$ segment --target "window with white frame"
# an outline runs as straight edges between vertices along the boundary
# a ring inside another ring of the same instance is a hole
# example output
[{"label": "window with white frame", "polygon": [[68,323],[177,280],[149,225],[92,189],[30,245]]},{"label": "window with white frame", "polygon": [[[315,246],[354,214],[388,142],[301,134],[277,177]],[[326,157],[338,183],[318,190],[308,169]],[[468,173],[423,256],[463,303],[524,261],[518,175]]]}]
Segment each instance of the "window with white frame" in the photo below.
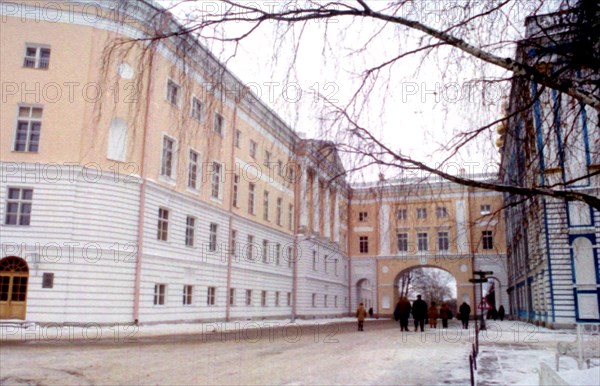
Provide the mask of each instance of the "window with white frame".
[{"label": "window with white frame", "polygon": [[248,245],[246,247],[247,253],[247,257],[249,261],[253,261],[254,255],[254,236],[252,235],[248,235],[247,238],[247,243]]},{"label": "window with white frame", "polygon": [[420,232],[418,233],[417,234],[417,240],[418,244],[417,245],[418,251],[428,251],[428,233],[424,232]]},{"label": "window with white frame", "polygon": [[167,82],[167,93],[166,98],[168,102],[172,105],[177,106],[179,106],[180,94],[180,86],[170,79]]},{"label": "window with white frame", "polygon": [[404,232],[400,233],[397,233],[397,251],[403,253],[408,252],[408,233]]},{"label": "window with white frame", "polygon": [[235,292],[235,288],[230,288],[229,293],[229,305],[231,306],[235,306],[236,302]]},{"label": "window with white frame", "polygon": [[283,199],[280,197],[278,197],[276,203],[276,224],[279,226],[283,225],[282,224],[282,203]]},{"label": "window with white frame", "polygon": [[159,208],[158,214],[157,233],[157,239],[163,241],[167,241],[168,237],[169,212],[169,210],[165,208]]},{"label": "window with white frame", "polygon": [[214,223],[210,223],[209,228],[209,244],[208,248],[209,252],[215,252],[217,249],[217,242],[218,228],[218,224]]},{"label": "window with white frame", "polygon": [[482,215],[486,215],[491,213],[491,205],[489,204],[484,204],[480,205],[480,214]]},{"label": "window with white frame", "polygon": [[42,121],[43,107],[19,106],[16,132],[14,146],[14,151],[25,152],[37,152],[39,149]]},{"label": "window with white frame", "polygon": [[438,250],[441,251],[448,251],[449,249],[449,233],[446,231],[442,231],[438,232]]},{"label": "window with white frame", "polygon": [[235,174],[234,176],[232,198],[232,203],[233,207],[238,207],[238,201],[239,183],[240,179],[239,175]]},{"label": "window with white frame", "polygon": [[417,208],[417,218],[420,219],[426,219],[427,217],[427,212],[426,208]]},{"label": "window with white frame", "polygon": [[48,69],[51,51],[50,47],[46,45],[41,45],[27,44],[25,50],[25,54],[24,59],[23,66],[27,68],[42,69]]},{"label": "window with white frame", "polygon": [[192,305],[193,286],[191,285],[184,285],[183,288],[183,305]]},{"label": "window with white frame", "polygon": [[359,252],[362,253],[368,253],[369,251],[369,247],[368,236],[359,236]]},{"label": "window with white frame", "polygon": [[281,255],[281,244],[279,243],[278,242],[275,246],[275,261],[276,265],[280,265]]},{"label": "window with white frame", "polygon": [[211,306],[216,304],[216,287],[208,287],[207,296],[207,305]]},{"label": "window with white frame", "polygon": [[268,263],[268,240],[263,240],[262,245],[262,259],[263,263]]},{"label": "window with white frame", "polygon": [[14,225],[25,226],[30,225],[32,207],[33,189],[23,188],[12,188],[8,188],[8,194],[6,203],[5,218],[4,225]]},{"label": "window with white frame", "polygon": [[280,293],[281,292],[277,291],[275,293],[275,306],[280,306]]},{"label": "window with white frame", "polygon": [[439,218],[447,218],[448,216],[448,212],[446,207],[436,207],[436,217]]},{"label": "window with white frame", "polygon": [[263,199],[263,220],[268,221],[269,219],[269,193],[266,189],[264,192]]},{"label": "window with white frame", "polygon": [[160,174],[166,177],[173,178],[174,166],[175,141],[167,136],[163,136],[162,156],[161,163],[161,170]]},{"label": "window with white frame", "polygon": [[253,290],[250,289],[246,290],[246,304],[247,306],[251,306],[252,304],[252,291]]},{"label": "window with white frame", "polygon": [[491,230],[485,230],[487,231],[482,231],[482,246],[484,250],[490,250],[494,249],[493,240],[493,234]]},{"label": "window with white frame", "polygon": [[291,232],[293,230],[294,222],[294,212],[293,208],[294,208],[292,204],[289,204],[288,209],[288,228]]},{"label": "window with white frame", "polygon": [[156,305],[164,305],[166,302],[166,284],[157,283],[154,287],[154,297],[153,304]]},{"label": "window with white frame", "polygon": [[359,222],[366,222],[368,219],[368,212],[364,211],[360,211],[358,216]]},{"label": "window with white frame", "polygon": [[192,97],[191,106],[191,117],[197,121],[200,122],[202,121],[203,111],[203,103],[196,97]]},{"label": "window with white frame", "polygon": [[266,307],[267,305],[267,291],[263,290],[261,292],[261,306]]},{"label": "window with white frame", "polygon": [[248,213],[250,214],[254,214],[254,204],[255,188],[255,184],[253,183],[249,183],[248,198]]},{"label": "window with white frame", "polygon": [[406,220],[408,216],[408,212],[407,209],[403,208],[399,209],[398,208],[396,214],[397,220]]},{"label": "window with white frame", "polygon": [[213,131],[222,136],[224,131],[224,118],[221,114],[217,113],[215,113],[214,118],[214,122]]},{"label": "window with white frame", "polygon": [[234,138],[234,146],[237,148],[241,148],[241,138],[242,134],[240,130],[236,129],[235,131]]},{"label": "window with white frame", "polygon": [[221,180],[222,168],[221,164],[217,162],[213,162],[212,165],[212,176],[211,193],[211,197],[216,198],[220,198],[221,190]]},{"label": "window with white frame", "polygon": [[189,150],[188,171],[188,186],[190,189],[197,190],[199,189],[199,178],[198,178],[200,170],[200,158],[199,153],[193,150]]},{"label": "window with white frame", "polygon": [[252,158],[256,158],[257,149],[258,145],[255,141],[251,140],[250,139],[249,153]]},{"label": "window with white frame", "polygon": [[191,247],[195,246],[195,234],[196,218],[192,216],[188,216],[187,215],[186,220],[185,244],[185,245]]}]

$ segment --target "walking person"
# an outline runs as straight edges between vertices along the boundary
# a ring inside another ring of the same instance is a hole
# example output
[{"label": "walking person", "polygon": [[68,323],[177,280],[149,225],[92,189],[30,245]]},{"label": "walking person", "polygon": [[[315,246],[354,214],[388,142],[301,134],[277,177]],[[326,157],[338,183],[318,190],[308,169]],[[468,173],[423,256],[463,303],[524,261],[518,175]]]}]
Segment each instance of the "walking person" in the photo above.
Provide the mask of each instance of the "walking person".
[{"label": "walking person", "polygon": [[437,328],[437,323],[438,313],[436,305],[436,304],[437,303],[432,301],[428,311],[429,324],[430,328]]},{"label": "walking person", "polygon": [[469,305],[465,302],[463,302],[460,307],[459,310],[462,323],[464,329],[468,329],[469,317],[470,317],[471,309]]},{"label": "walking person", "polygon": [[410,302],[406,296],[405,296],[400,299],[399,303],[399,318],[401,329],[401,331],[408,331],[408,321],[410,316],[411,310],[411,306]]},{"label": "walking person", "polygon": [[500,321],[504,321],[503,320],[505,316],[505,310],[503,306],[504,305],[500,305],[499,309],[498,310],[498,319],[499,317]]},{"label": "walking person", "polygon": [[423,332],[424,330],[424,322],[426,318],[428,313],[428,309],[427,304],[424,300],[421,299],[421,295],[417,295],[417,300],[414,301],[412,307],[412,312],[414,320],[415,330],[416,332],[419,328]]},{"label": "walking person", "polygon": [[373,318],[373,316],[374,312],[372,307],[370,307],[368,311],[369,318]]},{"label": "walking person", "polygon": [[439,316],[442,320],[442,327],[447,329],[448,325],[448,319],[452,319],[452,312],[449,307],[446,303],[442,303],[442,304],[439,311]]},{"label": "walking person", "polygon": [[360,303],[358,308],[356,312],[356,316],[358,321],[358,331],[364,331],[364,321],[367,315],[367,312],[364,307],[363,303]]}]

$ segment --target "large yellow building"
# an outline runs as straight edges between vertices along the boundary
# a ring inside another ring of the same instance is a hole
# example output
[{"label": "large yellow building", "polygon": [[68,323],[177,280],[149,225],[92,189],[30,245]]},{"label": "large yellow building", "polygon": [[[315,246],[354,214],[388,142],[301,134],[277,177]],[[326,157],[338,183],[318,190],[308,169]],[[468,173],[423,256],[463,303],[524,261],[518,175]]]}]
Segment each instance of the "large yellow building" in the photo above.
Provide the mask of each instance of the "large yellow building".
[{"label": "large yellow building", "polygon": [[348,315],[361,300],[381,314],[390,314],[398,292],[393,288],[401,271],[419,266],[439,267],[452,273],[457,281],[459,300],[475,301],[467,280],[475,268],[501,270],[504,254],[501,195],[434,181],[381,181],[372,185],[350,186],[344,178],[344,169],[334,145],[326,141],[302,139],[202,46],[189,36],[153,41],[143,39],[157,32],[178,29],[176,21],[151,1],[123,2],[37,2],[0,3],[2,103],[0,118],[2,253],[0,264],[0,318],[65,323],[122,323]]}]

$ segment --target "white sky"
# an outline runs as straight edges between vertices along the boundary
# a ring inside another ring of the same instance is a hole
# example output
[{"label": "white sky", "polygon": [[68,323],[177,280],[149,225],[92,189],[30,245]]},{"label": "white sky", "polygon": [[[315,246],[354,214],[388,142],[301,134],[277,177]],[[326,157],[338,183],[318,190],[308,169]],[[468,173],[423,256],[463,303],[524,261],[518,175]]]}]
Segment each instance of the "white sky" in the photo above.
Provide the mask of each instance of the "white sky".
[{"label": "white sky", "polygon": [[[275,23],[267,22],[241,42],[234,54],[235,45],[212,40],[203,40],[216,56],[226,62],[229,69],[246,84],[250,85],[260,98],[297,131],[312,137],[334,139],[323,114],[323,104],[312,92],[317,91],[344,107],[356,90],[365,69],[422,45],[422,33],[370,20],[340,18],[326,23],[322,20],[307,22],[303,29],[299,23],[283,41],[277,32]],[[507,78],[506,72],[490,65],[466,59],[456,50],[443,48],[424,59],[419,53],[403,59],[383,74],[388,81],[378,83],[368,96],[359,114],[360,124],[368,128],[392,148],[434,165],[448,154],[441,150],[456,133],[477,128],[500,117],[509,91],[507,82],[483,85],[476,80]],[[510,26],[498,25],[492,17],[481,24],[479,30],[465,32],[469,42],[510,41],[493,47],[495,52],[512,57],[514,48],[510,42],[523,35],[523,22],[539,1],[515,1],[509,10]],[[492,171],[499,158],[495,143],[497,136],[494,129],[490,129],[453,159],[454,165],[467,163],[467,171]],[[449,6],[458,2],[423,1],[421,9],[413,13],[420,21],[439,27],[450,21]],[[198,9],[214,13],[224,9],[222,3],[211,1],[186,2],[186,9]],[[230,37],[248,29],[248,24],[230,23],[218,32]],[[251,2],[268,11],[274,2]],[[546,9],[554,9],[560,1],[550,1],[543,4]],[[369,2],[373,6],[385,7],[387,1]],[[294,41],[301,34],[298,52],[294,51]],[[382,33],[372,41],[368,39],[380,28]]]}]

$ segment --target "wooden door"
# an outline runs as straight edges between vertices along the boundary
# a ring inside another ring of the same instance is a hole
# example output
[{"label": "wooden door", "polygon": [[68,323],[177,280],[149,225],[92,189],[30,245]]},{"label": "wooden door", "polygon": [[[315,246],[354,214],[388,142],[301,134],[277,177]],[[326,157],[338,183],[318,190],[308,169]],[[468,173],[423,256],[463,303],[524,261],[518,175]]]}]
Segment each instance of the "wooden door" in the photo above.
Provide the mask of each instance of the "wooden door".
[{"label": "wooden door", "polygon": [[26,315],[26,307],[28,280],[29,275],[27,263],[23,259],[12,256],[0,260],[0,319],[25,319]]}]

